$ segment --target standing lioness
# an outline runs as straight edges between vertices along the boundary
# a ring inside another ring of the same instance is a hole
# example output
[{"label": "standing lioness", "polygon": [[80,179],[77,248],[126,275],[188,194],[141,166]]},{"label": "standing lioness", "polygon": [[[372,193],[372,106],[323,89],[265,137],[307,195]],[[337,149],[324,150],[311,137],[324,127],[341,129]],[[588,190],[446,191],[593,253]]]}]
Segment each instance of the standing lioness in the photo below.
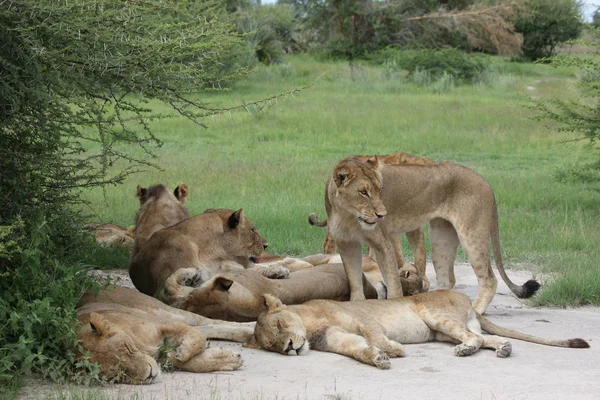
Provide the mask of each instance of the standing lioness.
[{"label": "standing lioness", "polygon": [[514,285],[505,273],[500,252],[497,209],[492,187],[479,175],[466,167],[450,163],[443,163],[428,165],[382,165],[377,156],[365,160],[350,157],[337,164],[326,185],[326,205],[329,229],[337,245],[347,273],[351,290],[351,300],[363,300],[364,296],[362,291],[361,242],[365,242],[374,250],[391,298],[402,297],[402,286],[398,275],[391,237],[417,229],[429,222],[433,264],[436,270],[438,289],[451,289],[455,283],[453,267],[457,246],[462,244],[479,282],[479,293],[473,308],[480,313],[484,313],[496,290],[497,281],[491,268],[489,242],[491,236],[497,268],[507,285],[518,297],[525,298],[535,294],[540,284],[532,280],[521,286]]}]

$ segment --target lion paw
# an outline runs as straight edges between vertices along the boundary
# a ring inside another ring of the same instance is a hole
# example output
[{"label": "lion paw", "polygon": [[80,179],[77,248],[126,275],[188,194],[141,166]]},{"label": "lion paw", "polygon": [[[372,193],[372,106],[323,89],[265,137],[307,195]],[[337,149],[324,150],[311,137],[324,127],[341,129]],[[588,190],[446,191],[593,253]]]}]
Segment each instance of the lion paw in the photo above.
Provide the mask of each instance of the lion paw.
[{"label": "lion paw", "polygon": [[290,270],[286,268],[279,265],[271,265],[273,266],[266,267],[262,272],[263,275],[270,279],[285,279],[289,277],[290,271]]},{"label": "lion paw", "polygon": [[230,371],[235,370],[239,368],[243,365],[241,354],[232,350],[223,348],[214,348],[206,350],[207,352],[210,351],[210,356],[211,362],[214,366],[215,370],[224,371]]},{"label": "lion paw", "polygon": [[179,346],[177,348],[175,353],[175,357],[178,361],[183,362],[187,361],[194,356],[201,353],[205,350],[205,343],[198,341],[191,343],[183,343]]},{"label": "lion paw", "polygon": [[476,352],[477,348],[474,346],[462,343],[454,347],[454,352],[456,356],[468,356]]},{"label": "lion paw", "polygon": [[512,346],[510,342],[504,342],[499,345],[496,349],[496,353],[497,357],[504,358],[508,357],[512,352]]},{"label": "lion paw", "polygon": [[388,369],[392,366],[389,358],[387,354],[382,350],[378,348],[373,346],[369,346],[365,351],[367,354],[369,359],[373,365],[380,369]]},{"label": "lion paw", "polygon": [[391,343],[389,347],[386,352],[389,356],[390,357],[394,358],[399,357],[404,357],[406,354],[404,348],[400,343],[393,341],[391,341]]}]

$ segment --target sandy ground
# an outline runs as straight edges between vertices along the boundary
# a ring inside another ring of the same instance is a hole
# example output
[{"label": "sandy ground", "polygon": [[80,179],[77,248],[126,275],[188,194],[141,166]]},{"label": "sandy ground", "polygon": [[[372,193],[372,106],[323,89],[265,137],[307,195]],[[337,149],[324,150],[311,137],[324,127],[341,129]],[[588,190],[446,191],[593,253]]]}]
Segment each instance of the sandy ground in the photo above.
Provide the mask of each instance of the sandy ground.
[{"label": "sandy ground", "polygon": [[[497,358],[493,351],[483,350],[469,357],[460,358],[453,355],[453,345],[445,343],[433,343],[406,345],[407,357],[392,360],[392,369],[383,371],[336,354],[311,351],[305,356],[290,357],[264,351],[242,348],[240,344],[213,341],[210,346],[222,346],[237,349],[242,353],[244,364],[240,370],[227,373],[198,374],[179,372],[162,374],[160,381],[147,386],[110,385],[92,390],[106,394],[108,398],[167,399],[394,399],[400,398],[481,400],[528,399],[600,399],[600,308],[563,309],[529,308],[516,299],[498,276],[499,284],[497,293],[487,312],[489,318],[500,325],[539,336],[558,339],[581,337],[590,343],[591,349],[569,349],[549,347],[513,340],[513,354],[507,359]],[[456,269],[457,283],[455,289],[474,298],[477,292],[476,278],[469,265],[458,265]],[[57,388],[48,384],[32,382],[21,392],[21,398],[44,398],[57,392]],[[516,283],[522,283],[531,277],[528,272],[511,272],[508,273]],[[434,279],[433,268],[429,265],[428,270],[433,285]],[[82,393],[80,388],[68,388],[71,393]]]}]

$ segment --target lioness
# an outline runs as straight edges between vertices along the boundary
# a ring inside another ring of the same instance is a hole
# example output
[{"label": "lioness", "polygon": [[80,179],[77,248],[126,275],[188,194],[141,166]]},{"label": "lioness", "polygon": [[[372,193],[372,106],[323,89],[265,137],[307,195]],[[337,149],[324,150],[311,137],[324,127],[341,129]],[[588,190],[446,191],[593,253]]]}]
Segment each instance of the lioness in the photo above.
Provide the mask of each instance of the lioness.
[{"label": "lioness", "polygon": [[135,243],[129,258],[133,259],[153,233],[159,230],[169,227],[190,217],[189,213],[186,206],[186,201],[189,194],[188,186],[185,184],[178,185],[172,193],[168,188],[161,184],[151,186],[147,189],[138,185],[136,189],[136,195],[139,199],[140,207],[136,214],[135,221]]},{"label": "lioness", "polygon": [[352,300],[364,299],[361,286],[361,242],[365,242],[374,249],[388,289],[389,298],[402,297],[402,287],[396,269],[396,262],[390,237],[414,230],[429,222],[432,251],[432,259],[437,275],[437,289],[451,289],[455,282],[453,267],[457,246],[462,245],[477,276],[479,285],[479,294],[474,303],[475,310],[481,314],[485,311],[495,292],[497,281],[491,268],[489,242],[491,236],[497,268],[505,282],[518,297],[525,298],[535,294],[540,284],[532,279],[521,286],[514,285],[505,273],[500,252],[496,201],[491,187],[480,175],[465,167],[450,163],[441,163],[429,165],[383,165],[376,155],[364,161],[350,156],[337,164],[326,185],[328,222],[331,233],[337,245],[349,278]]},{"label": "lioness", "polygon": [[104,378],[124,383],[150,383],[161,373],[157,363],[161,347],[169,346],[166,356],[174,368],[193,372],[228,371],[239,368],[242,364],[240,354],[227,349],[217,348],[206,348],[206,337],[239,341],[246,341],[252,333],[251,327],[240,324],[222,321],[215,321],[164,305],[160,301],[130,289],[120,287],[113,289],[100,290],[98,296],[90,292],[81,299],[77,312],[77,318],[82,325],[78,328],[77,337],[81,342],[83,349],[89,351],[90,360],[99,364]]},{"label": "lioness", "polygon": [[[277,296],[286,304],[298,304],[313,299],[324,299],[345,300],[349,298],[348,280],[342,264],[325,264],[291,273],[288,279],[280,280],[272,280],[254,272],[245,270],[221,273],[201,284],[201,271],[195,268],[179,269],[168,278],[161,297],[167,304],[211,318],[233,321],[255,321],[262,309],[262,295],[266,293]],[[421,292],[422,282],[416,273],[406,272],[402,278],[404,294],[409,295]],[[367,279],[363,278],[364,296],[371,299],[385,297],[385,292],[383,288],[376,289]],[[377,296],[383,289],[383,296]],[[198,283],[200,287],[193,287]]]},{"label": "lioness", "polygon": [[[414,265],[417,269],[417,273],[423,279],[423,290],[427,291],[430,285],[425,273],[426,269],[426,256],[423,227],[420,227],[412,231],[405,233],[414,256]],[[407,164],[418,165],[431,165],[437,162],[425,157],[417,156],[402,152],[398,152],[393,154],[378,156],[381,163],[385,165],[403,165]],[[336,247],[335,241],[332,236],[326,220],[321,223],[316,214],[312,213],[309,216],[309,223],[314,226],[323,227],[327,227],[327,232],[323,244],[323,253],[328,254],[335,253]],[[392,244],[398,267],[402,268],[404,264],[402,253],[402,242],[401,235],[397,235],[389,238]],[[373,249],[369,247],[369,256],[375,259],[376,255]],[[329,199],[326,191],[325,201],[326,208],[330,208]],[[356,156],[359,160],[364,161],[368,160],[370,156]]]},{"label": "lioness", "polygon": [[155,232],[130,262],[129,271],[133,283],[143,294],[154,295],[163,286],[165,281],[172,273],[181,268],[192,267],[202,267],[215,273],[222,271],[221,263],[225,261],[233,261],[239,264],[239,268],[245,268],[260,260],[261,253],[269,245],[266,241],[256,230],[253,223],[245,217],[242,209],[236,211],[225,209],[209,210],[209,211],[183,221],[173,226]]},{"label": "lioness", "polygon": [[363,363],[386,369],[390,367],[389,357],[401,357],[406,354],[402,343],[420,343],[435,341],[458,343],[453,350],[456,356],[468,356],[478,351],[481,347],[495,350],[498,357],[508,357],[512,350],[511,344],[502,337],[481,335],[481,330],[496,335],[552,346],[578,348],[589,348],[588,343],[582,339],[554,340],[539,338],[497,326],[474,310],[467,296],[450,290],[437,290],[405,298],[389,300],[368,300],[352,302],[339,302],[328,300],[313,300],[300,305],[286,306],[277,298],[265,293],[263,299],[266,309],[259,315],[254,334],[246,345],[250,348],[260,348],[289,355],[303,355],[311,348],[322,351],[332,352],[351,357]]}]

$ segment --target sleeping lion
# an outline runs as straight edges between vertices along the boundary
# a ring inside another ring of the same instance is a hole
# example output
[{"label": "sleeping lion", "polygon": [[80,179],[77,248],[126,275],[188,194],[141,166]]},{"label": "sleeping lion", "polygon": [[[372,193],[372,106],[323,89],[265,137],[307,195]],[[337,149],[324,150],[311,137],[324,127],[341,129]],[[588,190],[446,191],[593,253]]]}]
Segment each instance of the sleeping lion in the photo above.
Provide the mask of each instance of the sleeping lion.
[{"label": "sleeping lion", "polygon": [[157,360],[161,354],[161,348],[167,348],[165,356],[175,369],[193,372],[228,371],[235,370],[243,364],[239,353],[223,348],[206,348],[206,338],[212,338],[244,342],[252,333],[251,327],[245,324],[211,320],[192,313],[170,307],[151,297],[128,288],[118,287],[113,289],[100,290],[97,295],[90,292],[83,297],[77,310],[77,319],[81,324],[77,331],[77,337],[80,341],[84,351],[89,352],[90,361],[98,363],[103,377],[112,381],[124,383],[150,383],[156,379],[160,372]]},{"label": "sleeping lion", "polygon": [[[251,348],[260,348],[289,355],[303,355],[311,348],[344,355],[381,369],[390,369],[390,357],[401,357],[406,354],[402,343],[422,343],[430,341],[439,341],[455,343],[454,352],[456,356],[468,356],[483,348],[495,350],[497,357],[508,357],[512,350],[511,344],[504,338],[496,335],[552,346],[578,348],[589,348],[588,343],[582,339],[554,340],[540,338],[497,326],[474,310],[468,296],[449,290],[438,290],[431,292],[418,294],[414,296],[387,300],[368,300],[349,302],[339,302],[328,300],[313,300],[300,305],[285,306],[279,299],[267,294],[263,296],[265,310],[259,315],[254,334],[245,346]],[[482,330],[493,335],[482,335]]]}]

